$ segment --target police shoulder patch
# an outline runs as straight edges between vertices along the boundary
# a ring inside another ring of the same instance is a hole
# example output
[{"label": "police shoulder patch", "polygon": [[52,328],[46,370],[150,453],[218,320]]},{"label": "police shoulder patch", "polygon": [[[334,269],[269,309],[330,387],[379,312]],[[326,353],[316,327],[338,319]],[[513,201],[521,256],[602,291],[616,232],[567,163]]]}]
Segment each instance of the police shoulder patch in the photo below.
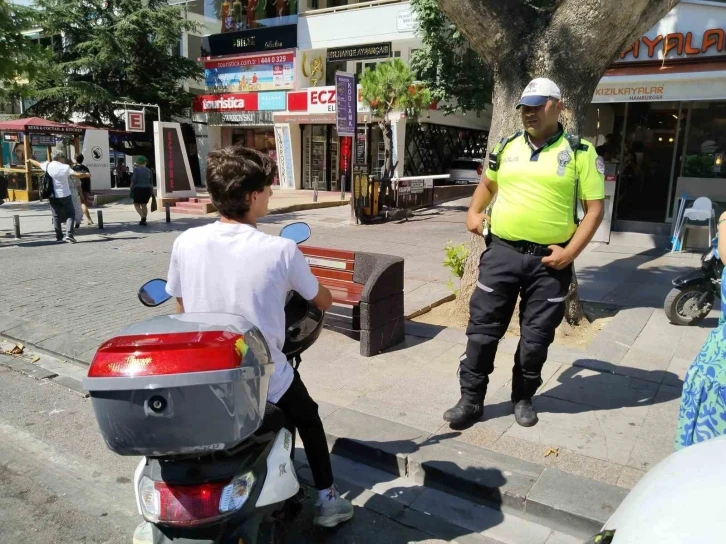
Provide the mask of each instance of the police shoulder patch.
[{"label": "police shoulder patch", "polygon": [[604,174],[605,172],[605,162],[603,158],[599,156],[598,155],[596,162],[596,166],[597,170],[600,174]]}]

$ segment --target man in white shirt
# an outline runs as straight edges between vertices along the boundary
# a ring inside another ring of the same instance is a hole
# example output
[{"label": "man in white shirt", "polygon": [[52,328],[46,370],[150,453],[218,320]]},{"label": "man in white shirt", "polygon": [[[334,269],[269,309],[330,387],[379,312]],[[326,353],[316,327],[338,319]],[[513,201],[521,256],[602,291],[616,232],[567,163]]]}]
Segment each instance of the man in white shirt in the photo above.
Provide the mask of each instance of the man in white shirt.
[{"label": "man in white shirt", "polygon": [[294,290],[322,310],[332,306],[332,296],[329,290],[320,284],[294,242],[277,236],[270,236],[256,229],[257,220],[267,214],[271,188],[277,169],[271,158],[256,151],[240,147],[232,147],[210,152],[207,158],[207,187],[212,201],[221,215],[219,222],[185,231],[174,243],[168,277],[167,292],[176,298],[178,312],[215,312],[242,315],[260,329],[269,346],[275,368],[269,384],[268,401],[277,405],[299,431],[319,494],[314,524],[326,527],[333,527],[354,517],[352,504],[340,496],[334,485],[327,443],[317,404],[312,400],[296,370],[291,367],[282,351],[285,334],[285,317],[284,308],[287,291]]},{"label": "man in white shirt", "polygon": [[[52,156],[52,161],[39,162],[28,158],[29,163],[49,174],[53,181],[53,195],[48,199],[52,210],[53,222],[57,241],[62,242],[76,243],[74,235],[75,211],[69,185],[69,177],[84,178],[89,178],[91,174],[80,172],[75,172],[66,162],[65,154],[60,151],[55,151]],[[61,228],[61,216],[65,221],[65,237]]]}]

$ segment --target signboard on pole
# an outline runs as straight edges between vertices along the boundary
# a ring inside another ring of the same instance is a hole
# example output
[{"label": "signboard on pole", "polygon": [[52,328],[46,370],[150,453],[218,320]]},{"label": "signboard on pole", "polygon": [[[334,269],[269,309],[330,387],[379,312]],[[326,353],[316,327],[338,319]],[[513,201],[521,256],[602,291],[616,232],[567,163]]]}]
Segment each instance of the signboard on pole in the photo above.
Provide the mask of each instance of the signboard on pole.
[{"label": "signboard on pole", "polygon": [[145,132],[145,116],[143,111],[127,110],[125,118],[126,132]]},{"label": "signboard on pole", "polygon": [[89,169],[91,176],[90,185],[92,190],[107,189],[111,189],[111,171],[109,145],[109,135],[107,130],[86,130],[83,140],[82,152],[85,158],[85,166]]},{"label": "signboard on pole", "polygon": [[355,81],[355,75],[350,73],[336,72],[335,77],[335,86],[337,98],[337,121],[336,125],[338,136],[341,137],[346,136],[351,137],[355,136],[357,116],[357,92]]},{"label": "signboard on pole", "polygon": [[154,122],[155,163],[156,167],[157,193],[158,198],[173,198],[196,197],[196,191],[181,130],[180,123]]}]

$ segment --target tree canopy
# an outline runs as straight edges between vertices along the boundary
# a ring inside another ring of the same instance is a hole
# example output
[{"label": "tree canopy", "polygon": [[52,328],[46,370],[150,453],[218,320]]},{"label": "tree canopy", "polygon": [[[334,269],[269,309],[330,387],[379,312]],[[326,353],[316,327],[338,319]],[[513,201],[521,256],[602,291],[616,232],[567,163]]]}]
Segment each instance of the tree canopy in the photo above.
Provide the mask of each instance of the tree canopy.
[{"label": "tree canopy", "polygon": [[416,16],[418,24],[417,34],[421,37],[422,46],[411,55],[411,69],[430,91],[433,99],[439,103],[439,109],[446,113],[473,111],[482,111],[491,101],[492,82],[491,71],[454,24],[446,18],[440,9],[436,0],[411,0],[411,4]]},{"label": "tree canopy", "polygon": [[367,69],[361,79],[362,93],[363,100],[369,105],[373,116],[378,122],[384,134],[385,156],[384,168],[382,179],[391,179],[395,166],[392,161],[392,140],[391,113],[396,112],[401,112],[409,118],[416,118],[431,102],[431,94],[423,84],[416,82],[412,70],[399,57],[392,60],[377,64],[374,70]]},{"label": "tree canopy", "polygon": [[164,0],[38,0],[35,5],[42,14],[44,34],[53,41],[53,61],[37,78],[32,92],[37,102],[29,109],[32,114],[64,121],[79,113],[90,124],[118,127],[122,121],[114,114],[119,108],[111,103],[117,101],[158,104],[165,120],[182,115],[191,105],[192,96],[182,88],[186,79],[200,79],[204,71],[197,63],[179,54],[179,44],[183,31],[199,31],[197,23],[186,20],[178,6],[171,6]]},{"label": "tree canopy", "polygon": [[29,7],[9,3],[4,0],[0,0],[0,100],[22,96],[28,88],[28,83],[32,81],[47,59],[44,49],[39,44],[22,33],[31,30],[37,26],[39,17],[37,11]]}]

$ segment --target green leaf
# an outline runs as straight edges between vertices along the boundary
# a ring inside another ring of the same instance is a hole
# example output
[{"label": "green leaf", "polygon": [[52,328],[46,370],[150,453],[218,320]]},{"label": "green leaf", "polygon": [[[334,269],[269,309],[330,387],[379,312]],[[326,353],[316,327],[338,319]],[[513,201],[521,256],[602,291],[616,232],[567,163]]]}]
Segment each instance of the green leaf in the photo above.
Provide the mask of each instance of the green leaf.
[{"label": "green leaf", "polygon": [[445,17],[439,8],[436,0],[410,0],[419,24],[417,34],[421,37],[422,47],[413,53],[410,60],[411,68],[418,80],[424,83],[434,99],[439,101],[438,109],[447,114],[451,113],[471,111],[483,111],[491,101],[492,91],[492,82],[491,71],[481,58],[471,48],[468,42],[455,25]]}]

